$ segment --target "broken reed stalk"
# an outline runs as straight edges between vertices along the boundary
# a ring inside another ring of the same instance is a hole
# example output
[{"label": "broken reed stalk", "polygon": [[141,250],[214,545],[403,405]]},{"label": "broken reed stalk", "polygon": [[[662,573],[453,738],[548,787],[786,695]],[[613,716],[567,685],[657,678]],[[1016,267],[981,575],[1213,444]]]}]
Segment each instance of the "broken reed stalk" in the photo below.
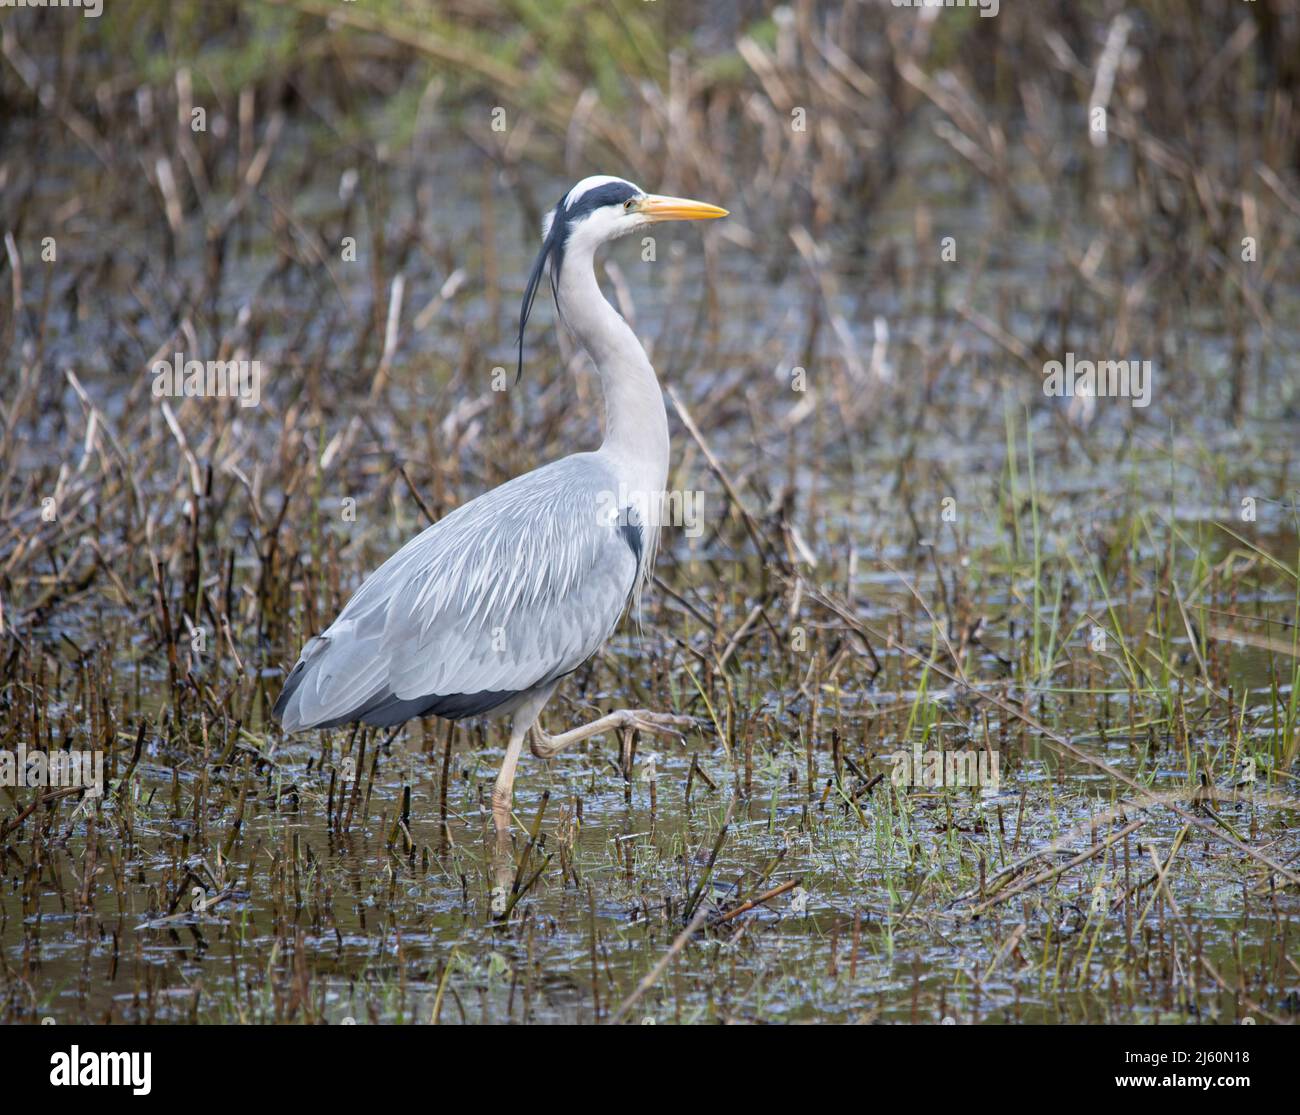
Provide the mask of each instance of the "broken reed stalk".
[{"label": "broken reed stalk", "polygon": [[739,906],[716,919],[712,924],[717,927],[790,890],[802,883],[802,878],[793,878],[771,889],[760,895],[745,901]]},{"label": "broken reed stalk", "polygon": [[692,892],[687,904],[686,916],[690,917],[701,897],[704,889],[710,879],[716,860],[728,833],[737,798],[733,797],[730,801],[723,822],[713,846],[704,871]]},{"label": "broken reed stalk", "polygon": [[639,982],[634,990],[621,1004],[609,1021],[611,1025],[619,1023],[640,998],[656,983],[668,965],[676,957],[705,922],[708,914],[708,906],[702,905],[686,926],[679,934],[669,948],[654,966]]},{"label": "broken reed stalk", "polygon": [[1106,840],[1093,845],[1064,863],[1021,882],[1007,889],[1001,890],[981,904],[967,911],[968,917],[977,917],[991,907],[1037,886],[1050,881],[1065,872],[1104,852],[1121,840],[1147,823],[1147,818],[1140,818],[1124,826],[1117,832],[1110,834]]}]

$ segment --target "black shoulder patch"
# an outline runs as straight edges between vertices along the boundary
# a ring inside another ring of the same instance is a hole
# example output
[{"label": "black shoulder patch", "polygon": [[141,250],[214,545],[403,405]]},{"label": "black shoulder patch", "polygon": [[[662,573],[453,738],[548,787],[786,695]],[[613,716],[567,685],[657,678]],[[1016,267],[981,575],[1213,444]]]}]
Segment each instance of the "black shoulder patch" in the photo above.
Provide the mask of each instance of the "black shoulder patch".
[{"label": "black shoulder patch", "polygon": [[639,515],[635,508],[629,505],[621,510],[619,517],[619,531],[632,553],[639,569],[643,551],[643,534]]}]

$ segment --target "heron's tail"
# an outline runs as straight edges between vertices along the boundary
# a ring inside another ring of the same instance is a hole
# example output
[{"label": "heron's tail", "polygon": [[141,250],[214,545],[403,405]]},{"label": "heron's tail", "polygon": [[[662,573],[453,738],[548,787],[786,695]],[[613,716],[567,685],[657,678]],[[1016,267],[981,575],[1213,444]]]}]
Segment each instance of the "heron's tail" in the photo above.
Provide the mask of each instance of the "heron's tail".
[{"label": "heron's tail", "polygon": [[273,714],[281,723],[286,732],[291,732],[316,725],[304,722],[300,702],[297,698],[300,688],[313,666],[313,662],[321,648],[322,640],[316,637],[308,641],[295,665],[289,675],[273,707]]}]

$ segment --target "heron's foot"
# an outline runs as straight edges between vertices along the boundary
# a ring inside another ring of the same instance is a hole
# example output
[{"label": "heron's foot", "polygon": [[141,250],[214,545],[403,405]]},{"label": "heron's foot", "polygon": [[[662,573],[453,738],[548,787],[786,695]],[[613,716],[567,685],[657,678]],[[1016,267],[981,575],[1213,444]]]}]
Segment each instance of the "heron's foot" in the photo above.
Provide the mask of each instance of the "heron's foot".
[{"label": "heron's foot", "polygon": [[636,709],[625,709],[612,712],[587,725],[554,735],[549,735],[534,724],[530,734],[530,748],[535,756],[546,760],[565,748],[584,739],[610,731],[625,733],[636,731],[654,734],[680,737],[685,730],[695,726],[696,722],[693,717]]},{"label": "heron's foot", "polygon": [[684,730],[695,726],[696,720],[689,716],[656,712],[645,710],[620,710],[611,715],[619,718],[620,722],[616,726],[623,730],[633,730],[669,736],[680,736]]},{"label": "heron's foot", "polygon": [[492,850],[491,860],[492,882],[489,905],[490,915],[493,920],[501,919],[507,914],[510,908],[516,870],[509,829],[498,828]]}]

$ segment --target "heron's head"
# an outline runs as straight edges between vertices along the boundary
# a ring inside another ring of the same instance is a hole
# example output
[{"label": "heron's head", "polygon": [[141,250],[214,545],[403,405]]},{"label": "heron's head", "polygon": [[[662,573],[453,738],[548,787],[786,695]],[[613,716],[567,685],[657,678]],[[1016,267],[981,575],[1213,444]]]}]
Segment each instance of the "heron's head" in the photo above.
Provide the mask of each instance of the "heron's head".
[{"label": "heron's head", "polygon": [[519,332],[519,370],[521,374],[524,329],[543,274],[549,274],[553,292],[558,293],[559,279],[567,257],[589,258],[599,245],[663,221],[713,219],[726,216],[729,211],[713,205],[684,198],[648,194],[639,187],[621,178],[601,175],[588,177],[577,183],[545,217],[542,230],[543,244],[530,274],[521,308]]}]

